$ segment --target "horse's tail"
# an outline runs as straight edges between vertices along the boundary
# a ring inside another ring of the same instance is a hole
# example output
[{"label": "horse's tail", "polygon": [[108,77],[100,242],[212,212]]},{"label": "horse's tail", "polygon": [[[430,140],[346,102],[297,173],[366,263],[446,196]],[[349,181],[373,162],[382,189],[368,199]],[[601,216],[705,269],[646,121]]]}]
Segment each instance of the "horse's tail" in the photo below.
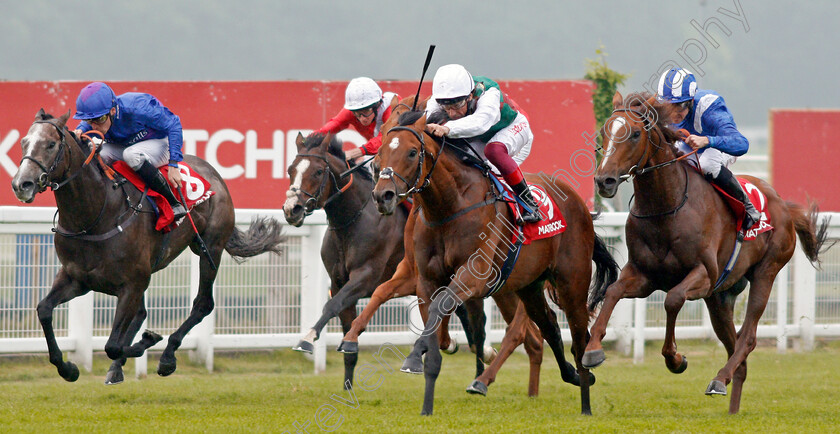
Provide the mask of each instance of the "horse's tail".
[{"label": "horse's tail", "polygon": [[252,257],[265,252],[272,252],[279,255],[281,250],[281,244],[285,242],[286,236],[282,234],[282,226],[277,220],[267,217],[256,217],[252,222],[246,233],[235,227],[231,236],[226,244],[225,249],[237,263],[243,262],[245,258]]},{"label": "horse's tail", "polygon": [[607,287],[617,280],[620,268],[610,252],[608,247],[602,238],[597,234],[595,234],[595,242],[592,259],[596,264],[595,277],[590,290],[588,305],[590,312],[593,312],[600,303],[604,300]]},{"label": "horse's tail", "polygon": [[830,218],[825,218],[822,223],[818,223],[818,214],[819,210],[816,203],[811,202],[807,211],[802,205],[789,201],[785,201],[786,206],[793,219],[795,230],[799,238],[804,252],[809,260],[814,264],[819,264],[819,255],[832,246],[835,242],[825,244],[827,237]]}]

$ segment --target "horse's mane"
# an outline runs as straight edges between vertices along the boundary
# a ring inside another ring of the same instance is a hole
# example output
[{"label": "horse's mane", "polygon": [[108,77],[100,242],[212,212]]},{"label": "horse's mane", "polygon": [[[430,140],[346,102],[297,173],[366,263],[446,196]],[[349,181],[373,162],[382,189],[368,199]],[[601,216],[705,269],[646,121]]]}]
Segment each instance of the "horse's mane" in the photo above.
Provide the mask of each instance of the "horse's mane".
[{"label": "horse's mane", "polygon": [[[334,135],[332,135],[327,151],[330,154],[338,158],[342,161],[346,160],[346,155],[343,149],[343,142]],[[303,146],[304,150],[310,150],[319,146],[323,141],[326,135],[323,133],[313,133],[306,137]],[[365,179],[373,181],[372,173],[365,167],[353,171]],[[351,168],[358,166],[354,161],[349,161]]]},{"label": "horse's mane", "polygon": [[622,103],[622,107],[639,111],[649,119],[654,122],[655,126],[661,131],[664,138],[667,143],[671,144],[680,139],[679,135],[671,126],[670,121],[672,112],[675,107],[671,104],[658,102],[654,96],[648,92],[638,92],[627,95]]},{"label": "horse's mane", "polygon": [[424,111],[407,111],[399,115],[398,124],[400,126],[410,126],[417,122],[424,114]]}]

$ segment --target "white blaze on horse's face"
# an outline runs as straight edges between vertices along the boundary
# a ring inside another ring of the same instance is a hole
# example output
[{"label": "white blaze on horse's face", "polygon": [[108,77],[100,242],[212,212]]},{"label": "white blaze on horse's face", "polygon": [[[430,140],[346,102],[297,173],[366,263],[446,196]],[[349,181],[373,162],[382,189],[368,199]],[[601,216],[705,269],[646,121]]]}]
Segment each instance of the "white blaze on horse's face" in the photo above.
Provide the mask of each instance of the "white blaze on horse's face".
[{"label": "white blaze on horse's face", "polygon": [[394,137],[389,144],[389,148],[392,149],[397,149],[399,146],[400,145],[398,137]]},{"label": "white blaze on horse's face", "polygon": [[34,128],[35,131],[31,131],[24,137],[21,140],[23,156],[27,156],[31,157],[32,152],[34,148],[32,144],[51,140],[46,134],[42,128]]},{"label": "white blaze on horse's face", "polygon": [[601,168],[604,168],[608,159],[615,151],[614,146],[615,138],[617,137],[621,127],[626,125],[626,120],[622,117],[616,117],[613,121],[611,126],[607,144],[605,147],[605,150],[601,164]]},{"label": "white blaze on horse's face", "polygon": [[297,193],[300,189],[305,172],[309,169],[310,161],[307,159],[301,159],[295,167],[295,176],[287,193],[287,198],[284,204],[284,210],[291,211],[298,199]]}]

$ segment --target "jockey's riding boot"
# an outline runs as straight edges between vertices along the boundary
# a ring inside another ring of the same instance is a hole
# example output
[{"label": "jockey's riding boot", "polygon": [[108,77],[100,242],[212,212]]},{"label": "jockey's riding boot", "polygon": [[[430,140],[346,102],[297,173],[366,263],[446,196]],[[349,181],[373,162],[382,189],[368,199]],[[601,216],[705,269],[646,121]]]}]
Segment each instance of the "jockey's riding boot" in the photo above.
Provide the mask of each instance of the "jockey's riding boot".
[{"label": "jockey's riding boot", "polygon": [[746,232],[760,219],[761,215],[759,211],[755,208],[739,182],[729,169],[725,167],[721,167],[720,172],[716,178],[714,178],[714,183],[723,189],[727,194],[740,201],[744,204],[746,213],[741,229]]},{"label": "jockey's riding boot", "polygon": [[526,203],[530,210],[525,209],[524,207],[520,207],[522,211],[522,220],[526,223],[535,223],[542,220],[539,210],[539,206],[534,199],[528,186],[527,181],[523,180],[517,184],[511,185],[513,191],[522,201]]},{"label": "jockey's riding boot", "polygon": [[175,222],[187,214],[187,210],[175,196],[169,186],[169,184],[160,171],[147,161],[144,161],[143,165],[135,171],[143,180],[148,187],[160,194],[166,199],[171,206],[174,216]]}]

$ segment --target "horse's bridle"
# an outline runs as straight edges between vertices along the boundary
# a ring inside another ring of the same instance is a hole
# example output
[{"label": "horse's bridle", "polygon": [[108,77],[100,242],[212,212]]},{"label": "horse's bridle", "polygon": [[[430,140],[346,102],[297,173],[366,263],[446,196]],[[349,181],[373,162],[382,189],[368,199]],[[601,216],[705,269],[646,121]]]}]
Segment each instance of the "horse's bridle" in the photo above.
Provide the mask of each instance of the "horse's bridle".
[{"label": "horse's bridle", "polygon": [[427,153],[431,156],[433,155],[426,150],[424,137],[421,133],[412,128],[403,126],[396,126],[391,128],[388,132],[395,131],[409,131],[417,138],[420,143],[420,154],[415,177],[413,182],[409,183],[406,179],[396,172],[390,167],[383,168],[380,172],[379,177],[385,179],[391,179],[394,184],[395,191],[396,193],[396,181],[392,180],[394,175],[406,184],[407,190],[403,193],[397,193],[397,196],[401,199],[417,193],[421,192],[427,188],[431,181],[431,177],[439,158],[442,154],[447,143],[445,139],[442,142],[438,155],[434,157],[432,164],[429,171],[423,180],[422,184],[418,187],[423,168],[424,160]]},{"label": "horse's bridle", "polygon": [[[658,151],[663,150],[661,146],[656,144],[653,140],[649,140],[650,144],[658,149],[648,157],[648,152],[649,148],[645,146],[645,152],[640,159],[639,162],[631,167],[626,174],[619,176],[620,180],[624,181],[634,176],[638,176],[669,165],[684,159],[697,152],[699,149],[665,162],[648,167],[639,168],[647,162],[648,158],[653,157]],[[647,131],[654,130],[659,138],[660,145],[665,141],[664,136],[657,125],[652,125],[647,115],[637,110],[625,108],[620,109],[616,109],[612,112],[613,116],[617,112],[630,112],[640,117]]]},{"label": "horse's bridle", "polygon": [[310,215],[317,209],[329,176],[336,193],[334,193],[325,200],[323,207],[330,203],[343,193],[342,188],[338,186],[338,181],[330,168],[329,162],[326,157],[315,154],[298,154],[299,157],[307,157],[316,158],[324,161],[326,168],[325,172],[321,179],[318,190],[315,194],[306,191],[301,188],[295,188],[301,193],[309,197],[304,203],[304,212],[306,216]]},{"label": "horse's bridle", "polygon": [[74,178],[77,174],[72,175],[60,183],[50,182],[51,175],[63,158],[67,148],[65,134],[62,128],[55,123],[48,120],[37,120],[32,123],[44,123],[52,125],[58,133],[60,138],[58,154],[51,164],[49,168],[34,158],[28,155],[22,157],[20,165],[27,160],[31,161],[37,165],[42,171],[37,183],[39,189],[38,193],[43,193],[49,186],[54,191],[61,187]]}]

